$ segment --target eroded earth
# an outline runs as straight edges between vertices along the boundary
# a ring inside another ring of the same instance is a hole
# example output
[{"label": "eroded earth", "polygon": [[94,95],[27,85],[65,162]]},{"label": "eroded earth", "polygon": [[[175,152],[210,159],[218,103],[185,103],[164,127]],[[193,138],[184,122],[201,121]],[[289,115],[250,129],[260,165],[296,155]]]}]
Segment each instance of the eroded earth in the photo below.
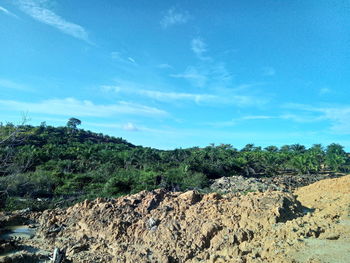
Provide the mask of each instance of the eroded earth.
[{"label": "eroded earth", "polygon": [[[157,262],[161,263],[184,262],[301,262],[349,262],[350,254],[350,175],[338,178],[326,179],[292,191],[273,191],[279,188],[267,189],[263,192],[216,194],[218,193],[203,194],[193,191],[183,193],[166,191],[161,189],[114,199],[97,199],[93,201],[84,201],[66,209],[47,210],[41,213],[29,213],[20,216],[37,224],[34,238],[11,241],[13,246],[27,246],[45,251],[51,251],[56,247],[66,250],[68,258],[75,262]],[[11,215],[1,214],[1,222],[3,226],[11,221]],[[10,241],[2,241],[2,249],[10,245]],[[14,262],[5,261],[3,256],[0,262]]]}]

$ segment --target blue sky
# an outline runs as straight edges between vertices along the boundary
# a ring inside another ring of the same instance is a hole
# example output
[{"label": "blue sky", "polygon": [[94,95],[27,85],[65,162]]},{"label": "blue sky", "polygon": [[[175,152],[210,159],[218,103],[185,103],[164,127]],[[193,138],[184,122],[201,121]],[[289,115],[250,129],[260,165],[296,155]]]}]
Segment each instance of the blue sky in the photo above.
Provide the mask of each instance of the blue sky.
[{"label": "blue sky", "polygon": [[146,1],[114,0],[95,1],[47,0],[0,0],[0,121],[17,123],[21,122],[21,114],[26,113],[30,119],[29,124],[39,124],[44,120],[50,125],[65,125],[70,116],[82,120],[81,128],[125,138],[134,144],[165,149],[178,147],[205,146],[211,143],[228,143],[239,149],[249,142],[261,146],[301,143],[310,146],[315,143],[329,144],[335,142],[344,145],[350,151],[350,14],[350,1],[294,0],[243,0]]}]

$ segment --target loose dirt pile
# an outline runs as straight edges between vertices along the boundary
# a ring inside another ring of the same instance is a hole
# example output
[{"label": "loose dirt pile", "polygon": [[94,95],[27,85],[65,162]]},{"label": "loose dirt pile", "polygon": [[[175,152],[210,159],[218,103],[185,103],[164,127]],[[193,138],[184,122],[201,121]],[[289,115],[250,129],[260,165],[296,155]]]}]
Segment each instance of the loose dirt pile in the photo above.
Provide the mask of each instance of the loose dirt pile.
[{"label": "loose dirt pile", "polygon": [[262,192],[269,191],[287,191],[292,192],[298,188],[312,184],[321,180],[332,178],[337,178],[341,176],[340,174],[333,175],[333,174],[306,175],[298,175],[284,174],[271,177],[253,177],[249,178],[241,176],[222,177],[214,180],[210,187],[211,190],[223,193],[251,192],[256,191]]},{"label": "loose dirt pile", "polygon": [[222,193],[229,193],[248,192],[252,192],[259,191],[257,192],[274,191],[282,191],[285,189],[282,187],[280,187],[273,183],[269,182],[265,182],[261,179],[257,178],[248,178],[241,176],[234,176],[230,177],[222,177],[218,179],[214,180],[210,187],[211,190]]},{"label": "loose dirt pile", "polygon": [[115,199],[98,199],[77,204],[67,209],[58,209],[46,211],[36,217],[40,225],[37,238],[25,242],[34,246],[51,250],[55,247],[65,248],[69,257],[75,262],[186,262],[190,263],[199,262],[326,262],[349,262],[350,254],[350,175],[341,178],[324,180],[299,189],[292,194],[286,192],[268,191],[263,193],[235,194],[220,195],[215,193],[203,195],[193,191],[182,193],[167,192],[163,190],[158,190]]},{"label": "loose dirt pile", "polygon": [[278,192],[256,193],[245,196],[237,195],[221,196],[217,194],[202,195],[192,191],[184,193],[173,193],[162,190],[157,190],[152,192],[144,192],[124,198],[109,200],[98,199],[92,202],[86,201],[65,210],[56,210],[44,212],[39,219],[42,228],[41,235],[54,246],[67,247],[68,255],[75,257],[79,254],[78,262],[105,262],[109,260],[120,262],[198,262],[221,257],[226,260],[241,262],[241,258],[252,260],[260,258],[258,251],[247,251],[245,247],[240,247],[242,243],[252,241],[257,233],[265,229],[269,229],[273,225],[301,215],[302,208],[292,195]]}]

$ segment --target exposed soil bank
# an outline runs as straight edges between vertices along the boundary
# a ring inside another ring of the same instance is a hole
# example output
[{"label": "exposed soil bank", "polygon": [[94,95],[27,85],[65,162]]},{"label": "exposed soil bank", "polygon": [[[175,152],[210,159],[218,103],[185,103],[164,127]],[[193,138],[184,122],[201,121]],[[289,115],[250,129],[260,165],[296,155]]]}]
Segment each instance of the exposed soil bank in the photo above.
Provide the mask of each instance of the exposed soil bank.
[{"label": "exposed soil bank", "polygon": [[23,241],[27,244],[52,251],[54,247],[66,248],[68,256],[75,262],[170,262],[301,262],[349,262],[350,254],[350,175],[339,178],[323,180],[308,186],[297,189],[293,195],[287,192],[269,191],[263,193],[235,194],[220,195],[216,194],[203,195],[196,192],[176,193],[158,190],[115,199],[99,199],[79,203],[67,209],[48,210],[34,216],[40,225],[36,238]]}]

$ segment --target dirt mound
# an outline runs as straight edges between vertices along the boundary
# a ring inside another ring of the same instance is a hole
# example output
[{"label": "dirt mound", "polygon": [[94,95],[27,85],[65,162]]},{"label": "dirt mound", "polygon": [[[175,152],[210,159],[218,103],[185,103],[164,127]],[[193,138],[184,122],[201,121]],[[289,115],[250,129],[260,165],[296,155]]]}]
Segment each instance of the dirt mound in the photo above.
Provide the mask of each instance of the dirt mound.
[{"label": "dirt mound", "polygon": [[307,259],[309,260],[313,259],[317,262],[349,262],[350,256],[350,176],[345,176],[341,178],[324,180],[302,188],[298,189],[295,193],[300,201],[306,206],[316,211],[311,215],[308,224],[317,225],[319,234],[317,238],[311,238],[305,241],[305,248],[297,253],[295,251],[293,256],[300,261]]},{"label": "dirt mound", "polygon": [[350,254],[350,175],[340,178],[321,181],[297,190],[294,195],[286,192],[268,191],[263,193],[235,194],[220,195],[215,193],[203,195],[193,191],[178,193],[157,190],[115,199],[97,199],[93,201],[85,201],[67,209],[58,209],[45,211],[36,218],[40,224],[39,235],[36,239],[26,241],[26,244],[50,250],[56,247],[67,249],[67,254],[75,262],[166,262],[171,263],[218,262],[264,262],[299,263],[303,262],[342,263],[349,262]]},{"label": "dirt mound", "polygon": [[[295,191],[297,198],[305,207],[305,209],[308,213],[304,216],[290,221],[281,227],[280,231],[276,237],[283,237],[286,233],[288,238],[284,242],[285,255],[293,262],[306,262],[345,263],[349,262],[350,254],[350,175],[336,179],[328,179],[320,181],[308,186],[300,188]],[[297,240],[294,247],[292,246],[288,247],[287,243],[293,240]]]},{"label": "dirt mound", "polygon": [[252,192],[259,191],[257,192],[274,191],[287,191],[292,192],[298,188],[306,186],[312,184],[321,180],[333,178],[337,178],[341,176],[340,174],[334,175],[329,174],[309,175],[300,175],[284,174],[271,177],[253,177],[249,178],[241,176],[222,177],[213,181],[210,187],[211,190],[222,193]]},{"label": "dirt mound", "polygon": [[309,186],[303,187],[295,191],[295,193],[298,197],[298,199],[302,201],[305,205],[311,206],[315,208],[319,208],[325,205],[330,205],[331,202],[335,202],[341,199],[347,199],[350,193],[350,176],[345,176],[335,180],[333,179],[328,179],[317,182]]},{"label": "dirt mound", "polygon": [[284,174],[271,177],[265,177],[261,178],[261,181],[266,184],[273,184],[278,186],[285,190],[289,191],[293,191],[297,189],[314,183],[322,180],[329,179],[333,179],[338,178],[344,176],[344,174],[330,174],[326,173],[328,174],[303,174],[299,175],[291,174]]},{"label": "dirt mound", "polygon": [[222,177],[218,179],[214,180],[210,187],[211,190],[222,193],[226,193],[247,192],[252,192],[259,191],[257,192],[274,191],[281,191],[285,188],[277,186],[273,183],[265,183],[262,179],[254,178],[248,178],[241,176],[233,176],[231,177]]},{"label": "dirt mound", "polygon": [[269,228],[276,223],[297,217],[301,212],[301,206],[292,195],[279,192],[255,193],[246,196],[238,195],[231,195],[221,196],[217,194],[202,195],[192,191],[184,193],[174,193],[161,190],[150,192],[144,192],[124,198],[110,200],[98,199],[94,201],[85,201],[65,210],[58,210],[46,211],[40,216],[39,220],[42,227],[41,232],[42,237],[49,241],[52,246],[66,247],[69,255],[75,257],[77,262],[96,262],[96,257],[103,257],[102,262],[113,260],[117,262],[195,262],[213,259],[219,250],[225,260],[252,259],[261,257],[256,253],[251,253],[239,246],[245,242],[250,242],[261,231]]}]

